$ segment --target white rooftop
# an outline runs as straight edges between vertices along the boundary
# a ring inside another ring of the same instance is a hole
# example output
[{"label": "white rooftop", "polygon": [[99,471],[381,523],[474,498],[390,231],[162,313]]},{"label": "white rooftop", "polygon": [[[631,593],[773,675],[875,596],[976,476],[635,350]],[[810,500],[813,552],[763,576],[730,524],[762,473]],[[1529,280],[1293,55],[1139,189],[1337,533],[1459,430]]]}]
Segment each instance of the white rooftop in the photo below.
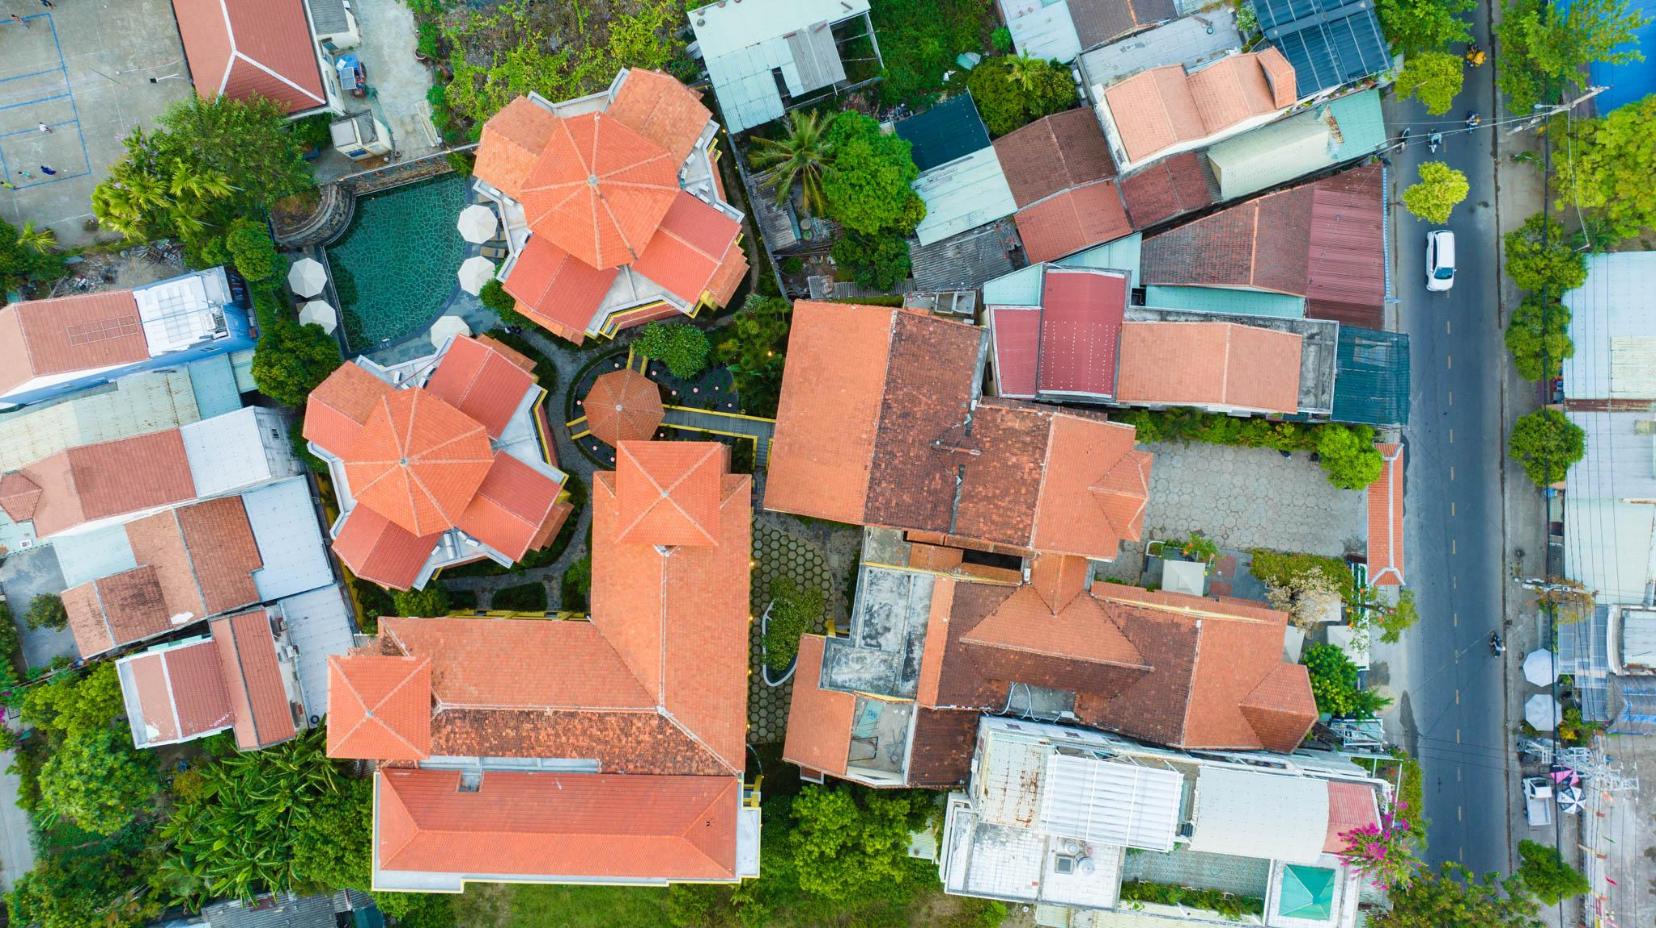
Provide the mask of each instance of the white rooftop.
[{"label": "white rooftop", "polygon": [[133,291],[149,352],[154,357],[226,336],[228,332],[222,309],[232,300],[228,282],[223,268],[212,268],[147,285]]},{"label": "white rooftop", "polygon": [[1563,303],[1572,311],[1569,331],[1576,352],[1561,365],[1565,395],[1572,399],[1656,399],[1656,289],[1649,285],[1656,276],[1656,252],[1620,252],[1587,256],[1588,278],[1582,287],[1564,294]]},{"label": "white rooftop", "polygon": [[297,651],[297,670],[307,717],[320,719],[327,711],[328,679],[327,659],[330,655],[346,653],[352,647],[351,612],[341,587],[335,584],[281,600],[275,605],[283,618],[288,640]]},{"label": "white rooftop", "polygon": [[268,602],[330,585],[334,582],[322,533],[307,480],[303,477],[293,477],[244,493],[242,499],[264,565],[252,574],[261,601]]},{"label": "white rooftop", "polygon": [[843,81],[845,74],[830,25],[869,12],[868,0],[722,0],[689,12],[690,22],[729,132],[735,133],[780,117],[785,109],[775,75],[779,74],[791,98]]},{"label": "white rooftop", "polygon": [[184,425],[180,430],[198,498],[209,498],[268,481],[298,474],[299,469],[290,449],[286,423],[275,410],[257,407],[245,407],[234,412]]},{"label": "white rooftop", "polygon": [[1316,863],[1323,854],[1329,814],[1328,784],[1322,779],[1233,767],[1203,766],[1197,780],[1194,816],[1194,831],[1189,844],[1191,850],[1300,863]]},{"label": "white rooftop", "polygon": [[1037,827],[1051,834],[1093,842],[1165,852],[1173,849],[1180,816],[1184,777],[1176,770],[1055,753],[1047,757]]},{"label": "white rooftop", "polygon": [[914,232],[915,238],[924,246],[1012,215],[1017,207],[995,149],[990,146],[924,172],[913,182],[913,188],[926,204],[926,215]]}]

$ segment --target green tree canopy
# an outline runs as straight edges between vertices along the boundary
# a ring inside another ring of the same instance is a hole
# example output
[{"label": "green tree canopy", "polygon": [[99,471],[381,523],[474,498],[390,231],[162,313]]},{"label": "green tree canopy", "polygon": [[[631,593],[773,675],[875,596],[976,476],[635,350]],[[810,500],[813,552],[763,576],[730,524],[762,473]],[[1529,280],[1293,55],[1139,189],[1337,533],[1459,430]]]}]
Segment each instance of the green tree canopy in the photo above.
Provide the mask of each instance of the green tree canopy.
[{"label": "green tree canopy", "polygon": [[109,835],[121,830],[149,805],[149,800],[160,790],[153,754],[134,748],[130,733],[106,727],[69,734],[47,760],[41,772],[41,799],[44,810],[57,815],[94,834]]},{"label": "green tree canopy", "polygon": [[253,291],[254,310],[260,330],[260,337],[255,349],[251,372],[259,391],[285,405],[302,406],[311,391],[339,366],[341,358],[337,340],[318,326],[300,324],[275,292],[267,288],[255,287]]},{"label": "green tree canopy", "polygon": [[1512,314],[1505,335],[1505,341],[1520,376],[1528,380],[1544,380],[1559,376],[1563,360],[1574,355],[1574,345],[1567,331],[1571,316],[1569,308],[1554,300],[1549,300],[1536,293],[1526,295]]},{"label": "green tree canopy", "polygon": [[422,590],[403,590],[393,591],[392,596],[397,615],[411,617],[437,617],[446,616],[450,610],[449,597],[443,587],[432,581]]},{"label": "green tree canopy", "polygon": [[1406,58],[1404,67],[1396,80],[1395,91],[1402,97],[1414,96],[1421,101],[1429,114],[1436,115],[1447,113],[1464,84],[1465,62],[1460,55],[1440,51],[1420,51]]},{"label": "green tree canopy", "polygon": [[832,153],[826,130],[829,124],[824,120],[822,111],[795,111],[788,113],[788,133],[780,140],[755,136],[749,158],[756,169],[771,172],[770,180],[779,203],[785,203],[796,186],[800,189],[802,206],[809,213],[817,216],[826,215],[827,206],[822,187],[822,177]]},{"label": "green tree canopy", "polygon": [[1585,257],[1578,247],[1581,243],[1580,236],[1566,235],[1559,223],[1538,213],[1529,217],[1520,228],[1509,232],[1504,238],[1506,271],[1515,284],[1522,290],[1544,292],[1556,300],[1565,292],[1580,287],[1586,280],[1587,270]]},{"label": "green tree canopy", "polygon": [[686,323],[658,322],[647,323],[633,347],[645,357],[662,362],[674,377],[686,379],[695,377],[707,368],[711,347],[706,333],[696,326]]},{"label": "green tree canopy", "polygon": [[1636,34],[1647,19],[1631,7],[1629,0],[1579,0],[1565,5],[1545,0],[1505,0],[1502,17],[1496,28],[1496,41],[1500,51],[1499,88],[1507,95],[1510,112],[1528,115],[1534,105],[1564,102],[1562,98],[1579,91],[1588,65],[1598,62],[1617,64],[1644,60],[1638,50]]},{"label": "green tree canopy", "polygon": [[1518,876],[1499,878],[1493,873],[1478,877],[1463,866],[1451,862],[1443,864],[1439,870],[1421,869],[1406,886],[1394,888],[1389,895],[1392,908],[1375,910],[1369,923],[1377,928],[1536,928],[1543,924],[1535,918],[1537,907]]},{"label": "green tree canopy", "polygon": [[68,618],[65,606],[60,596],[53,594],[42,594],[33,597],[25,614],[25,620],[29,627],[35,629],[63,629],[67,627]]},{"label": "green tree canopy", "polygon": [[869,235],[856,232],[848,232],[833,243],[831,254],[836,264],[850,272],[856,282],[864,286],[886,291],[894,290],[906,279],[911,269],[911,261],[907,240],[894,232]]},{"label": "green tree canopy", "polygon": [[1564,899],[1586,894],[1592,888],[1582,873],[1564,861],[1557,848],[1526,839],[1519,844],[1520,865],[1518,873],[1524,884],[1545,905],[1555,905]]},{"label": "green tree canopy", "polygon": [[1454,207],[1465,199],[1470,189],[1465,174],[1439,161],[1427,161],[1419,166],[1420,181],[1406,188],[1403,194],[1403,204],[1411,213],[1428,222],[1441,225],[1447,222]]},{"label": "green tree canopy", "polygon": [[234,218],[262,216],[276,200],[309,187],[312,181],[298,141],[287,127],[284,108],[266,99],[245,101],[223,96],[210,101],[192,97],[168,110],[152,133],[136,128],[126,141],[127,156],[111,168],[110,175],[92,194],[93,212],[104,226],[136,241],[172,236],[188,244],[224,236]]},{"label": "green tree canopy", "polygon": [[42,236],[50,232],[46,230],[36,230],[29,222],[21,229],[0,220],[0,300],[4,297],[3,291],[22,287],[26,284],[53,280],[62,274],[64,264],[62,256],[51,251],[52,239]]},{"label": "green tree canopy", "polygon": [[718,362],[731,370],[736,388],[744,410],[752,415],[775,416],[779,396],[792,308],[787,299],[749,294],[727,328],[728,336],[717,345]]},{"label": "green tree canopy", "polygon": [[155,864],[155,852],[144,845],[145,832],[135,828],[122,833],[108,853],[41,853],[30,871],[19,878],[6,900],[11,924],[55,928],[138,928],[161,914],[162,904],[144,890],[145,879]]},{"label": "green tree canopy", "polygon": [[843,904],[880,892],[883,886],[907,881],[909,873],[908,845],[911,832],[923,823],[930,798],[924,793],[900,793],[806,786],[792,803],[793,830],[788,835],[788,848],[800,889],[824,901]]},{"label": "green tree canopy", "polygon": [[39,729],[55,741],[71,735],[109,728],[125,711],[118,675],[112,663],[99,663],[83,674],[66,673],[55,676],[48,682],[28,687],[19,708],[20,718],[25,725]]},{"label": "green tree canopy", "polygon": [[256,283],[269,280],[277,274],[281,261],[265,223],[245,218],[232,219],[225,243],[226,250],[237,271],[249,282]]},{"label": "green tree canopy", "polygon": [[967,86],[990,133],[996,136],[1007,134],[1035,120],[1075,105],[1077,100],[1074,82],[1067,67],[1026,55],[1003,55],[986,59],[968,73]]},{"label": "green tree canopy", "polygon": [[770,587],[771,600],[765,625],[765,661],[772,670],[780,671],[786,669],[798,653],[800,638],[824,612],[826,601],[822,590],[803,586],[787,576],[775,578]]},{"label": "green tree canopy", "polygon": [[1648,96],[1639,101],[1618,108],[1605,117],[1576,123],[1568,158],[1556,158],[1560,209],[1571,202],[1594,213],[1604,231],[1621,239],[1630,238],[1656,226],[1656,192],[1649,180],[1656,175],[1656,96]]},{"label": "green tree canopy", "polygon": [[1585,432],[1557,409],[1543,408],[1519,418],[1515,424],[1509,439],[1509,453],[1537,486],[1547,486],[1563,480],[1570,466],[1582,458],[1585,450]]},{"label": "green tree canopy", "polygon": [[1370,718],[1387,706],[1390,700],[1374,692],[1359,687],[1358,668],[1340,648],[1326,644],[1310,644],[1303,649],[1301,661],[1307,668],[1318,711],[1342,718]]},{"label": "green tree canopy", "polygon": [[823,176],[823,191],[828,203],[828,217],[849,230],[871,235],[890,230],[906,237],[925,216],[925,206],[910,185],[920,174],[912,158],[910,143],[895,135],[883,135],[875,119],[848,109],[837,114],[827,132],[833,156]]},{"label": "green tree canopy", "polygon": [[1383,30],[1394,50],[1406,56],[1409,68],[1413,66],[1413,57],[1424,52],[1440,52],[1450,45],[1471,40],[1470,22],[1462,16],[1476,7],[1476,0],[1379,0],[1377,8]]},{"label": "green tree canopy", "polygon": [[1379,478],[1383,465],[1383,460],[1373,444],[1373,430],[1365,427],[1322,428],[1317,437],[1317,451],[1320,463],[1331,483],[1345,489],[1364,489]]}]

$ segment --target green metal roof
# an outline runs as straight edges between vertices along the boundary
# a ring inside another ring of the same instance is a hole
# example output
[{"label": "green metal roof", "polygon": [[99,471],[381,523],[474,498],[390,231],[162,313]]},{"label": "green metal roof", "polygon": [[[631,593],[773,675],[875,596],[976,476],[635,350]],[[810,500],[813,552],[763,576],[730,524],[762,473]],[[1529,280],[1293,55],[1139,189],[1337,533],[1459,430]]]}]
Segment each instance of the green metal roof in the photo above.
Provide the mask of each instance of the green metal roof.
[{"label": "green metal roof", "polygon": [[[1141,236],[1138,232],[1076,253],[1049,263],[1061,267],[1127,271],[1135,280],[1139,271]],[[1043,265],[1035,264],[985,282],[982,287],[983,303],[987,306],[1039,306],[1042,298]]]},{"label": "green metal roof", "polygon": [[984,283],[982,287],[983,303],[987,306],[1040,306],[1043,276],[1043,265],[1037,264],[1025,267]]},{"label": "green metal roof", "polygon": [[1061,267],[1129,271],[1136,282],[1140,266],[1140,250],[1142,236],[1137,232],[1088,249],[1053,262]]},{"label": "green metal roof", "polygon": [[1304,175],[1373,153],[1385,144],[1386,138],[1378,90],[1373,89],[1346,96],[1292,117],[1253,130],[1211,146],[1206,153],[1219,186],[1221,200],[1235,199],[1287,182]]},{"label": "green metal roof", "polygon": [[1289,865],[1284,867],[1277,907],[1279,916],[1310,920],[1325,921],[1331,918],[1334,893],[1335,872],[1328,868],[1297,865]]},{"label": "green metal roof", "polygon": [[1148,286],[1144,305],[1155,308],[1188,310],[1214,313],[1248,315],[1298,319],[1304,318],[1306,301],[1303,297],[1266,291],[1231,288],[1195,286]]},{"label": "green metal roof", "polygon": [[1335,421],[1376,425],[1403,425],[1408,423],[1410,372],[1408,335],[1341,325],[1336,353],[1336,375],[1332,417]]}]

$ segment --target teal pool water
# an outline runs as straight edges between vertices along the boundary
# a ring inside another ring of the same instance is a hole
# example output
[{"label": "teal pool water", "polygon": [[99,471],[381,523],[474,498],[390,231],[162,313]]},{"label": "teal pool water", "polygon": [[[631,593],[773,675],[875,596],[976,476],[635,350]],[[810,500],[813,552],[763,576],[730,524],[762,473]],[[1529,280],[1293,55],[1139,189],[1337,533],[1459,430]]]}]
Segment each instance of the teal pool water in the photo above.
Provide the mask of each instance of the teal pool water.
[{"label": "teal pool water", "polygon": [[453,173],[434,179],[362,197],[357,202],[352,223],[343,236],[325,249],[342,307],[347,336],[353,351],[368,351],[384,343],[395,342],[422,331],[457,289],[456,274],[465,254],[465,243],[456,229],[457,216],[467,203],[468,179]]}]

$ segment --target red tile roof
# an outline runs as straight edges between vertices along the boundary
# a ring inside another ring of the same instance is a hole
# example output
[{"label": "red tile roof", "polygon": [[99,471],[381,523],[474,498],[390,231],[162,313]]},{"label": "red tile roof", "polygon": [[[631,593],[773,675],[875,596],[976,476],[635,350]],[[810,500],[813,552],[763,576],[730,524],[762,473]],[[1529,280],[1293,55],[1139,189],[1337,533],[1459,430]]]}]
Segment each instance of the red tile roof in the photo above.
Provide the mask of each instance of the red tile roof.
[{"label": "red tile roof", "polygon": [[180,433],[177,428],[96,444],[79,446],[26,465],[17,472],[40,489],[32,516],[35,533],[43,539],[90,521],[193,499],[197,495]]},{"label": "red tile roof", "polygon": [[340,366],[308,395],[302,432],[303,437],[334,456],[342,456],[351,449],[362,427],[383,398],[395,389],[359,365],[347,363]]},{"label": "red tile roof", "polygon": [[1223,322],[1182,322],[1132,321],[1123,324],[1117,401],[1173,406],[1211,406],[1260,412],[1298,413],[1302,336],[1293,333]]},{"label": "red tile roof", "polygon": [[134,296],[129,289],[9,304],[0,308],[0,396],[38,377],[101,369],[143,361],[150,356]]},{"label": "red tile roof", "polygon": [[1143,229],[1178,215],[1208,206],[1217,200],[1216,186],[1211,179],[1202,153],[1188,152],[1162,159],[1119,180],[1122,198],[1134,229]]},{"label": "red tile roof", "polygon": [[[147,564],[134,569],[104,577],[66,590],[62,595],[68,616],[70,629],[82,657],[91,657],[123,644],[162,634],[174,627],[155,568]],[[189,620],[198,620],[202,616],[189,616]]]},{"label": "red tile roof", "polygon": [[1021,208],[1070,188],[1114,177],[1116,173],[1107,142],[1091,108],[1078,107],[1040,119],[994,141],[994,147],[1017,206]]},{"label": "red tile roof", "polygon": [[392,589],[411,589],[442,534],[416,536],[366,506],[357,506],[346,516],[333,543],[333,551],[354,575]]},{"label": "red tile roof", "polygon": [[988,308],[989,325],[993,336],[994,354],[994,373],[997,396],[1030,399],[1035,398],[1039,353],[1041,318],[1041,307],[997,307]]},{"label": "red tile roof", "polygon": [[453,340],[425,385],[425,389],[484,426],[491,438],[500,437],[527,394],[539,390],[531,369],[524,369],[497,344],[466,336],[459,336]]},{"label": "red tile roof", "polygon": [[376,859],[381,870],[536,876],[698,880],[728,880],[735,877],[736,820],[740,801],[740,780],[735,777],[638,776],[487,771],[476,790],[461,790],[459,771],[381,767],[376,783]]},{"label": "red tile roof", "polygon": [[431,753],[432,663],[430,657],[403,657],[357,653],[328,656],[329,681],[326,753],[331,757],[390,761],[423,759]]},{"label": "red tile roof", "polygon": [[290,739],[296,734],[292,707],[278,660],[269,617],[262,608],[211,621],[210,628],[233,711],[235,738],[241,750],[256,750]]},{"label": "red tile roof", "polygon": [[1377,443],[1375,447],[1384,461],[1380,477],[1367,488],[1367,558],[1370,584],[1400,586],[1404,581],[1404,455],[1402,446],[1396,443]]},{"label": "red tile roof", "polygon": [[616,540],[628,544],[670,545],[717,545],[728,449],[724,445],[710,442],[624,442],[617,447],[616,492],[619,505]]},{"label": "red tile roof", "polygon": [[1117,346],[1127,299],[1127,278],[1123,274],[1081,269],[1071,270],[1050,267],[1044,270],[1037,389],[1042,394],[1109,396],[1115,391]]},{"label": "red tile roof", "polygon": [[652,437],[664,418],[664,410],[659,387],[645,375],[628,368],[603,374],[596,378],[582,402],[588,428],[596,438],[614,447],[623,441],[645,441]]},{"label": "red tile roof", "polygon": [[1172,146],[1194,142],[1293,104],[1295,97],[1291,67],[1285,73],[1278,65],[1285,62],[1278,50],[1269,47],[1259,52],[1234,54],[1188,75],[1179,64],[1152,68],[1112,84],[1104,90],[1104,100],[1129,159],[1135,162],[1145,161]]},{"label": "red tile roof", "polygon": [[38,485],[21,471],[13,471],[0,476],[0,508],[14,521],[19,522],[31,520],[43,491]]},{"label": "red tile roof", "polygon": [[1100,558],[1113,558],[1121,542],[1141,538],[1153,455],[1134,446],[1135,432],[1131,427],[1076,414],[1059,414],[1052,417],[1039,500],[1036,506],[1030,548],[1037,551]]},{"label": "red tile roof", "polygon": [[823,689],[819,686],[825,641],[822,635],[808,634],[801,637],[782,755],[784,760],[808,769],[842,777],[846,771],[857,696],[847,692]]},{"label": "red tile roof", "polygon": [[320,108],[328,104],[303,0],[175,0],[173,6],[195,87],[201,98],[211,100],[223,94],[239,100],[260,96],[279,102],[290,114]]},{"label": "red tile roof", "polygon": [[618,273],[618,268],[594,269],[555,244],[550,236],[532,235],[503,284],[505,291],[517,299],[532,319],[562,336],[565,329],[578,333],[586,332]]},{"label": "red tile roof", "polygon": [[344,458],[344,469],[357,505],[374,510],[414,535],[425,536],[453,528],[489,470],[494,454],[483,426],[431,392],[419,389],[396,390],[381,399]]},{"label": "red tile roof", "polygon": [[1014,218],[1030,262],[1049,261],[1130,234],[1132,228],[1114,181],[1101,181],[1065,191],[1017,212]]},{"label": "red tile roof", "polygon": [[526,96],[518,96],[486,121],[482,128],[473,171],[476,176],[514,199],[521,197],[523,183],[550,140],[558,119],[550,110]]},{"label": "red tile roof", "polygon": [[525,180],[521,200],[532,233],[550,237],[554,243],[592,268],[611,268],[637,261],[679,194],[678,163],[668,151],[604,112],[560,118],[541,156]]},{"label": "red tile roof", "polygon": [[[569,510],[558,506],[557,501],[563,485],[508,454],[497,454],[478,490],[460,517],[457,528],[514,560],[519,561],[529,550],[544,545],[558,525],[547,526],[554,519],[559,526]],[[541,545],[534,544],[537,538],[542,539]]]},{"label": "red tile roof", "polygon": [[671,76],[658,71],[629,68],[606,113],[667,150],[677,161],[682,162],[691,152],[712,118],[711,112],[700,101],[699,95]]},{"label": "red tile roof", "polygon": [[264,564],[241,497],[232,496],[205,501],[176,509],[174,513],[205,609],[204,614],[213,615],[260,601],[260,596],[252,574]]},{"label": "red tile roof", "polygon": [[1337,854],[1347,850],[1349,842],[1343,837],[1347,832],[1360,827],[1379,824],[1378,798],[1375,789],[1368,784],[1330,780],[1327,785],[1329,809],[1324,848],[1324,853]]},{"label": "red tile roof", "polygon": [[212,640],[199,640],[189,644],[146,653],[121,660],[121,666],[132,683],[131,691],[126,693],[130,715],[143,720],[146,740],[137,747],[148,747],[188,740],[221,730],[232,724],[232,711],[216,648]]},{"label": "red tile roof", "polygon": [[744,270],[747,264],[738,243],[741,226],[739,221],[723,213],[686,191],[680,191],[647,246],[633,263],[633,269],[663,287],[688,304],[694,305],[710,294],[722,268],[735,256],[739,256]]}]

